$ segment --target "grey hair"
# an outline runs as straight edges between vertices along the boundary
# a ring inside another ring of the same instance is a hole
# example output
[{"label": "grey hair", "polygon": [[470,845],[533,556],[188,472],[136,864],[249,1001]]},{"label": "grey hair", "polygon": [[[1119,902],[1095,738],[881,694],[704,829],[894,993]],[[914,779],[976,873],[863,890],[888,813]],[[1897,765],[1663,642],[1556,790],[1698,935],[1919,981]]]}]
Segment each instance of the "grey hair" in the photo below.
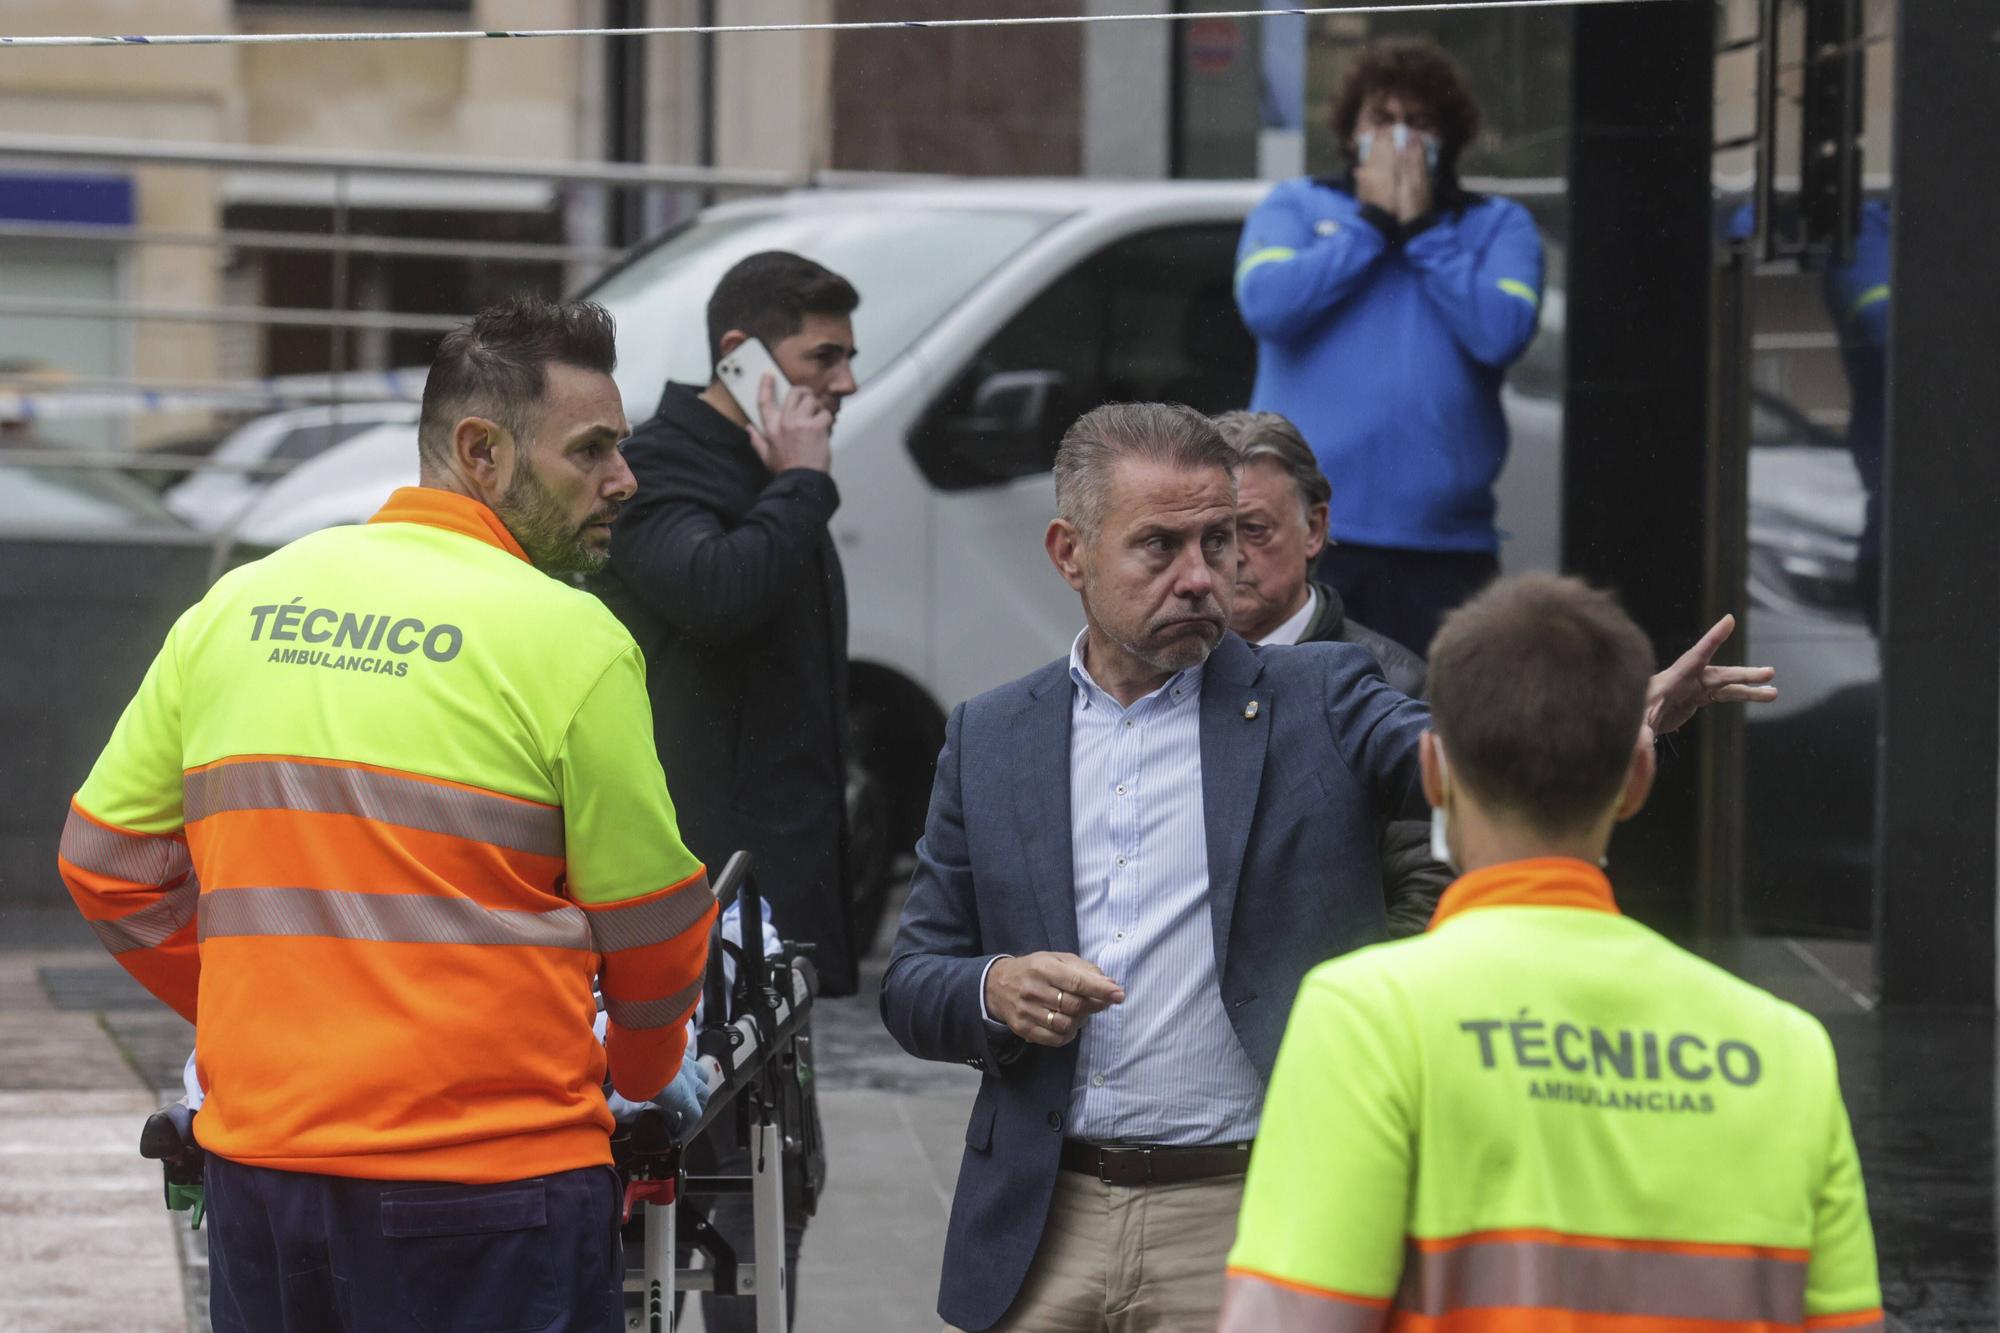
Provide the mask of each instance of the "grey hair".
[{"label": "grey hair", "polygon": [[1220,468],[1234,480],[1239,458],[1208,417],[1184,405],[1163,403],[1119,403],[1100,406],[1082,416],[1063,434],[1053,466],[1058,516],[1087,538],[1095,535],[1108,503],[1112,467],[1118,458],[1130,456],[1190,469]]},{"label": "grey hair", "polygon": [[1308,515],[1314,505],[1330,503],[1332,487],[1311,449],[1293,423],[1282,415],[1271,412],[1230,411],[1214,418],[1214,424],[1223,438],[1236,452],[1242,465],[1267,457],[1279,464],[1292,480],[1300,498],[1302,510]]}]

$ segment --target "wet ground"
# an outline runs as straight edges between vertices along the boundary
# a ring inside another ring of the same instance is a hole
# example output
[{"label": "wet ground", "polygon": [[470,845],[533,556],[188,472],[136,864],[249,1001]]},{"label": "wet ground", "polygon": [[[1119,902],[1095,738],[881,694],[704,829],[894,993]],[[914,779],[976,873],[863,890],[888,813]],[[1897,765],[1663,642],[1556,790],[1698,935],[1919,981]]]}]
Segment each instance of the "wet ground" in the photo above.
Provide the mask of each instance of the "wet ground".
[{"label": "wet ground", "polygon": [[[1875,1010],[1869,994],[1866,950],[1857,946],[1754,939],[1710,950],[1720,962],[1819,1014],[1833,1036],[1869,1191],[1891,1330],[1994,1330],[2000,1251],[1996,1251],[1995,1021],[1989,1014]],[[978,1078],[968,1069],[909,1060],[888,1037],[877,1019],[874,994],[883,964],[879,952],[867,970],[863,996],[819,1005],[815,1027],[833,1174],[822,1210],[808,1235],[800,1284],[800,1327],[827,1331],[936,1329],[932,1301],[964,1115]],[[48,1150],[32,1137],[62,1136],[48,1112],[72,1114],[79,1146],[102,1139],[106,1173],[132,1175],[116,1148],[117,1128],[156,1090],[176,1087],[192,1030],[146,995],[103,955],[71,916],[9,914],[0,962],[18,973],[0,1042],[0,1169],[13,1176],[20,1214],[0,1206],[0,1253],[8,1263],[58,1262],[52,1241],[23,1250],[19,1236],[47,1229],[15,1164]],[[204,1327],[205,1259],[198,1242],[168,1225],[153,1185],[118,1177],[79,1231],[179,1259],[192,1326]],[[99,1311],[79,1307],[74,1324],[17,1323],[0,1294],[0,1328],[92,1327]],[[22,1290],[62,1293],[70,1259]],[[7,1091],[24,1100],[8,1117]]]}]

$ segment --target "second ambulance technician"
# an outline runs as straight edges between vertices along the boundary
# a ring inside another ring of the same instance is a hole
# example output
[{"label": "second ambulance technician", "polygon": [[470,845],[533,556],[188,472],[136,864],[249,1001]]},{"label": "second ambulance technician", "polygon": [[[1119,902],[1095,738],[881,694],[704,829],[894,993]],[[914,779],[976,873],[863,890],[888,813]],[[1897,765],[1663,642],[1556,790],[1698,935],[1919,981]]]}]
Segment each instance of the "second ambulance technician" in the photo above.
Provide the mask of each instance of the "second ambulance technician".
[{"label": "second ambulance technician", "polygon": [[1600,865],[1614,823],[1638,811],[1653,778],[1651,739],[1641,728],[1649,642],[1607,595],[1546,574],[1498,584],[1446,619],[1431,653],[1432,732],[1422,737],[1422,772],[1450,862],[1466,872],[1445,892],[1428,935],[1360,951],[1307,974],[1280,1049],[1249,1171],[1221,1326],[1229,1332],[1596,1333],[1673,1327],[1718,1332],[1883,1328],[1872,1231],[1829,1038],[1820,1023],[1621,916]]}]

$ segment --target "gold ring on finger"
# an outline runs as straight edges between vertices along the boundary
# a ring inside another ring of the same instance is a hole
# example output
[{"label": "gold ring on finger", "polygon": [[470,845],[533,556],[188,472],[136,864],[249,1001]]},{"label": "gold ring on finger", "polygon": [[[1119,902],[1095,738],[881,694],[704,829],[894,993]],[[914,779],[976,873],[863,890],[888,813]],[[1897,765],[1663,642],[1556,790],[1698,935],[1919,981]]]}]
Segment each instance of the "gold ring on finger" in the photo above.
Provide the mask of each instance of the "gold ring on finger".
[{"label": "gold ring on finger", "polygon": [[1057,1013],[1052,1010],[1047,1013],[1045,1020],[1045,1025],[1053,1031]]},{"label": "gold ring on finger", "polygon": [[1055,1007],[1058,1012],[1065,1012],[1064,1005],[1065,992],[1059,989],[1056,995]]}]

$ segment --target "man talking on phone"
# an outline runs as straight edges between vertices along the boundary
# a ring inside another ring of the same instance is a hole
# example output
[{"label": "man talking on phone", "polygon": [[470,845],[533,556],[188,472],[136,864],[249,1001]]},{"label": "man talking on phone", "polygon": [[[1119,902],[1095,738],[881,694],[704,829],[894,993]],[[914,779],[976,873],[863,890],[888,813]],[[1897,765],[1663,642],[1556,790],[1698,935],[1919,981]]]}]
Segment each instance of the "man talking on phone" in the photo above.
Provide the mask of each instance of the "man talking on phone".
[{"label": "man talking on phone", "polygon": [[[824,996],[853,994],[858,956],[846,879],[845,765],[847,628],[843,571],[827,526],[840,501],[831,473],[830,436],[843,400],[854,391],[852,314],[860,298],[847,280],[798,254],[773,251],[749,255],[723,275],[706,309],[712,375],[706,387],[668,383],[655,414],[629,437],[624,453],[639,486],[613,526],[609,571],[596,586],[644,651],[657,747],[689,847],[719,866],[737,849],[751,849],[772,921],[785,938],[812,944]],[[704,1323],[711,1330],[752,1327],[748,1301],[704,1297]],[[716,1223],[733,1245],[749,1246],[748,1201],[731,1198],[717,1205]],[[787,1218],[788,1296],[796,1293],[796,1257],[803,1215]],[[736,1147],[727,1134],[713,1144],[725,1168]]]}]

